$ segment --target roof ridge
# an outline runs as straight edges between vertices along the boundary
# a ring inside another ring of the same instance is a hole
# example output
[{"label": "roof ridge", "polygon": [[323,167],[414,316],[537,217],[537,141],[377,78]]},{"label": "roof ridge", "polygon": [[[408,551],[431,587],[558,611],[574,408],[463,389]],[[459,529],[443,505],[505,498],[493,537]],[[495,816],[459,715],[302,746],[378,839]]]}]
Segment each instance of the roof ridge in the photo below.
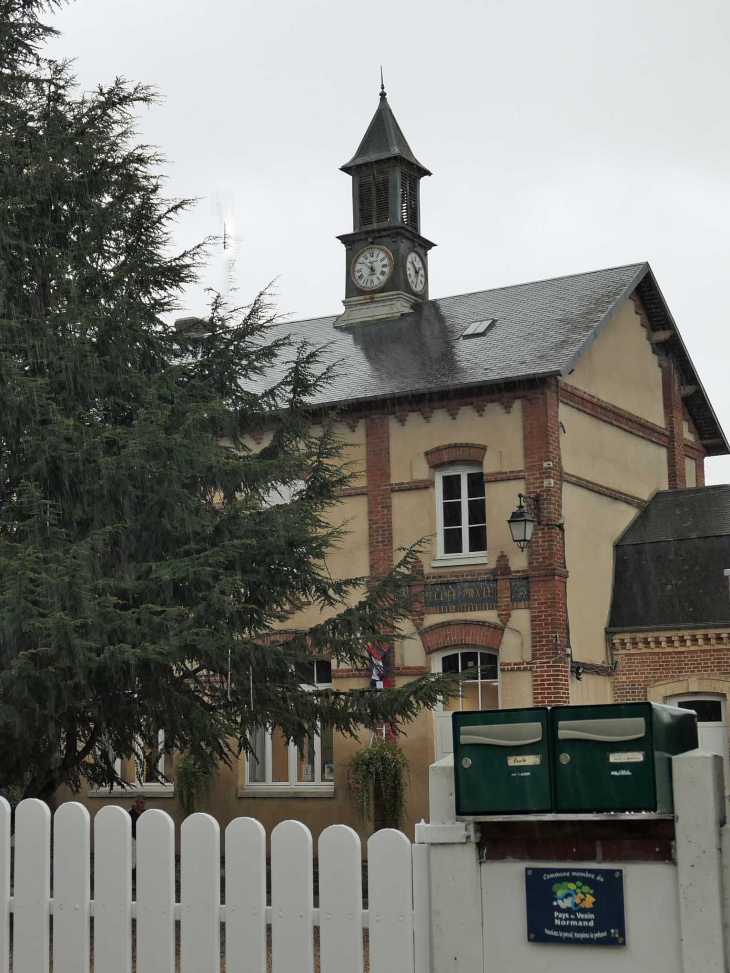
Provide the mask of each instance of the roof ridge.
[{"label": "roof ridge", "polygon": [[692,491],[705,491],[717,488],[730,488],[730,483],[719,483],[715,484],[696,485],[692,487],[674,488],[669,488],[657,491],[655,495],[660,494],[677,495]]},{"label": "roof ridge", "polygon": [[583,277],[615,270],[630,268],[649,267],[648,261],[641,261],[630,263],[570,274],[519,282],[514,284],[448,295],[437,298],[433,298],[427,303],[459,297],[466,297],[481,293],[496,292],[537,284],[561,280],[567,280],[578,277]]},{"label": "roof ridge", "polygon": [[[584,277],[616,270],[631,268],[649,267],[648,261],[635,262],[571,274],[520,282],[502,287],[487,288],[466,292],[452,294],[430,299],[424,304],[432,304],[451,299],[469,297],[477,294],[494,293],[527,286],[561,280],[568,280],[579,277]],[[312,321],[324,321],[329,318],[336,319],[339,314],[302,318],[289,321],[290,324],[302,324]]]}]

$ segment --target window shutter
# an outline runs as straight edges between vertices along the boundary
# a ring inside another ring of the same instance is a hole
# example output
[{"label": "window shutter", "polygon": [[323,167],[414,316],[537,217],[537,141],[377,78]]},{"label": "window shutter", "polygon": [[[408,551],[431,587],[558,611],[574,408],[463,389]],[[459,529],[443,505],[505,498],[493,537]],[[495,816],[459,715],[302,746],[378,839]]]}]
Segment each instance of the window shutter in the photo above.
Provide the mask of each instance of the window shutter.
[{"label": "window shutter", "polygon": [[416,176],[401,169],[400,208],[400,218],[402,223],[418,232],[419,228],[418,209],[418,181]]},{"label": "window shutter", "polygon": [[387,169],[375,169],[368,173],[361,173],[359,180],[359,212],[360,228],[366,227],[389,222],[389,175]]},{"label": "window shutter", "polygon": [[361,174],[359,181],[359,221],[360,227],[369,226],[373,224],[374,220],[374,201],[373,182],[372,177]]}]

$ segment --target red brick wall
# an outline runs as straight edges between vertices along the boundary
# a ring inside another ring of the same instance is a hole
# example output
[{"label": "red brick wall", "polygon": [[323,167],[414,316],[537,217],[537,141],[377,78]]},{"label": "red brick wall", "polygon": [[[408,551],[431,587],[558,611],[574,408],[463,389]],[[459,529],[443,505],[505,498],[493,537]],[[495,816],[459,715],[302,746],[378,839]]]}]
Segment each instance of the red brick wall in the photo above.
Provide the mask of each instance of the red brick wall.
[{"label": "red brick wall", "polygon": [[674,366],[670,359],[666,358],[661,360],[662,372],[662,383],[665,423],[669,437],[667,452],[668,476],[668,485],[670,489],[685,488],[686,482],[683,419],[684,417],[681,390]]},{"label": "red brick wall", "polygon": [[370,571],[371,575],[382,575],[392,568],[393,536],[392,516],[389,419],[388,415],[374,415],[366,417],[366,451],[369,555]]},{"label": "red brick wall", "polygon": [[647,687],[666,681],[686,679],[697,676],[722,674],[730,680],[730,645],[717,645],[706,644],[689,647],[684,650],[673,649],[669,650],[656,649],[645,651],[628,650],[617,655],[617,668],[614,679],[614,698],[616,702],[641,701],[647,699]]},{"label": "red brick wall", "polygon": [[531,495],[540,494],[542,526],[536,525],[533,540],[528,549],[530,577],[533,696],[535,705],[549,705],[569,702],[569,664],[567,653],[566,571],[564,565],[564,538],[562,530],[555,527],[562,519],[562,504],[558,384],[550,379],[541,390],[527,395],[522,402],[526,494]]}]

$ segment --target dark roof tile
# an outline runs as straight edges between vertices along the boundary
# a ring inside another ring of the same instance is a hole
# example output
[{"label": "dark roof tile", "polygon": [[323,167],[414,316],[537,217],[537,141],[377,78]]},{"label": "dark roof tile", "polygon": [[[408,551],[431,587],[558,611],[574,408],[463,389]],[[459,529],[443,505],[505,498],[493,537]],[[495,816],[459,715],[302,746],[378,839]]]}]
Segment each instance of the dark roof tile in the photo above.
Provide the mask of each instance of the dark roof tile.
[{"label": "dark roof tile", "polygon": [[730,484],[717,485],[657,492],[646,507],[642,510],[617,542],[617,546],[643,544],[730,535]]},{"label": "dark roof tile", "polygon": [[[595,272],[431,300],[398,319],[335,328],[335,316],[279,324],[274,332],[285,331],[316,346],[326,346],[322,361],[339,365],[337,377],[314,404],[329,405],[524,379],[564,373],[577,358],[582,346],[612,313],[618,300],[633,290],[647,264],[634,264]],[[497,321],[484,336],[463,342],[460,337],[468,323],[489,317]]]}]

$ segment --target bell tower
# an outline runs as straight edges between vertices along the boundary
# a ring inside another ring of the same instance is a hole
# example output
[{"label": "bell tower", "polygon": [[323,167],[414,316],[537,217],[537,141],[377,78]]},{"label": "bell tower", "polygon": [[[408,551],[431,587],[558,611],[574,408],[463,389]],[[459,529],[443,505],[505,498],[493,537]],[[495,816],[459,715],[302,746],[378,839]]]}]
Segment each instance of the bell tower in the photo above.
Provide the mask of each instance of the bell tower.
[{"label": "bell tower", "polygon": [[367,321],[395,318],[411,312],[415,304],[428,300],[428,251],[435,245],[421,235],[420,179],[431,174],[414,156],[390,108],[382,82],[379,106],[354,157],[340,168],[352,178],[353,230],[337,238],[345,245],[346,257],[345,311],[335,323],[339,327]]}]

